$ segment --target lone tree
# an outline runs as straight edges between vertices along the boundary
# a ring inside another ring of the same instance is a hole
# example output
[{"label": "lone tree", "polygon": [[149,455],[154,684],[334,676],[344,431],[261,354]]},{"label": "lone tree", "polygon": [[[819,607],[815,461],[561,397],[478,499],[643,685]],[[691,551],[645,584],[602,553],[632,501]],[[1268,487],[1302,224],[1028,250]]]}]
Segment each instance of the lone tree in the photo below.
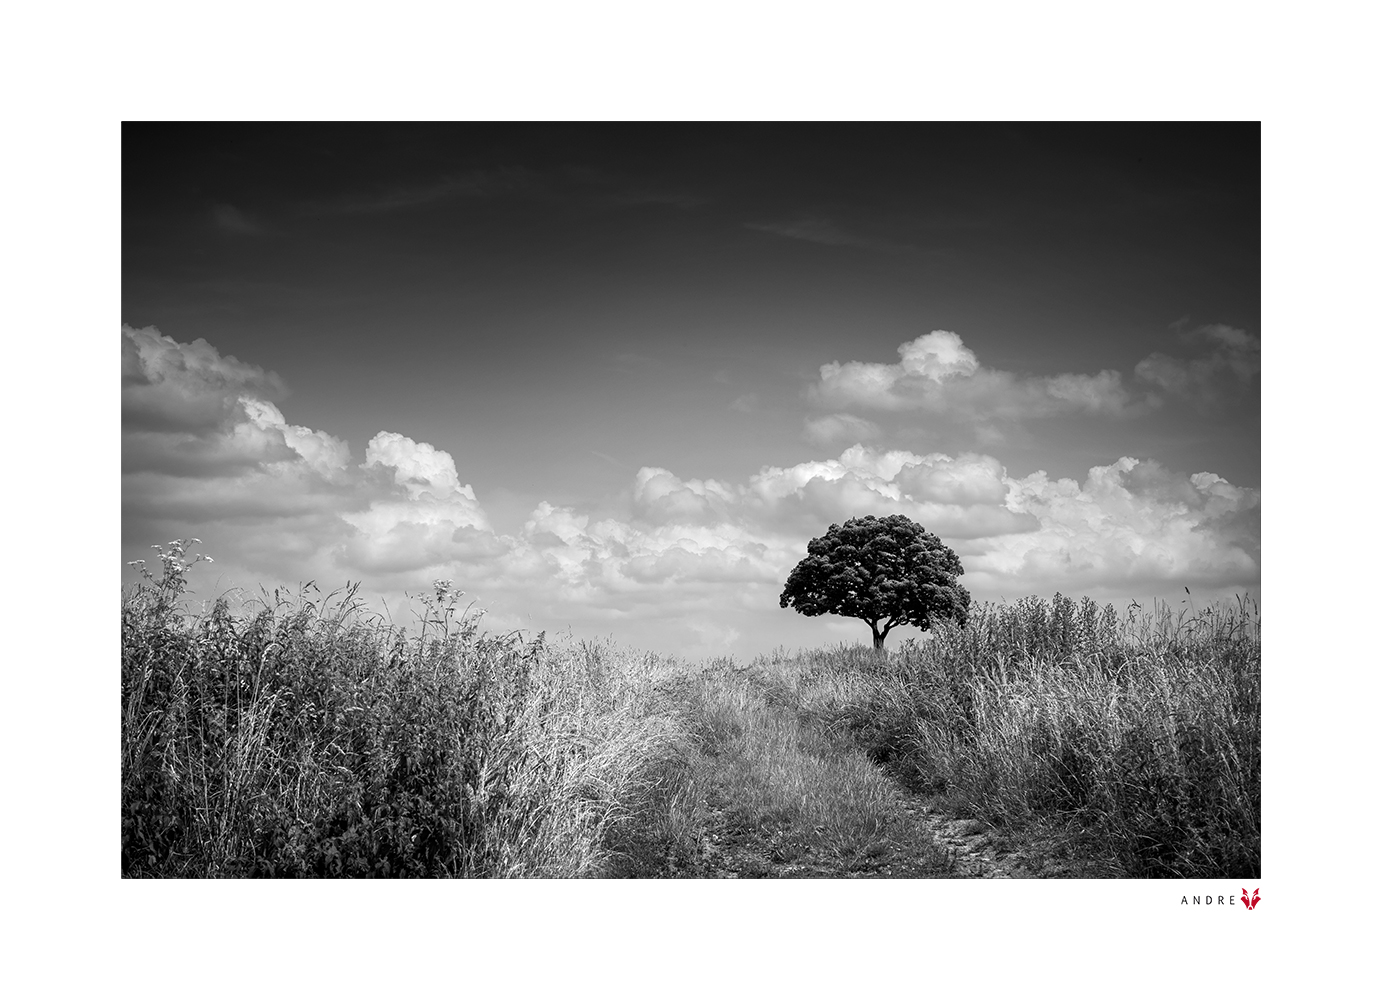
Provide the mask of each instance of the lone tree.
[{"label": "lone tree", "polygon": [[779,603],[810,617],[829,613],[862,619],[870,625],[875,649],[882,649],[889,630],[902,623],[925,630],[941,618],[965,621],[971,596],[955,579],[964,572],[957,554],[917,523],[900,514],[880,518],[871,515],[832,525],[825,535],[810,541],[807,556],[791,571]]}]

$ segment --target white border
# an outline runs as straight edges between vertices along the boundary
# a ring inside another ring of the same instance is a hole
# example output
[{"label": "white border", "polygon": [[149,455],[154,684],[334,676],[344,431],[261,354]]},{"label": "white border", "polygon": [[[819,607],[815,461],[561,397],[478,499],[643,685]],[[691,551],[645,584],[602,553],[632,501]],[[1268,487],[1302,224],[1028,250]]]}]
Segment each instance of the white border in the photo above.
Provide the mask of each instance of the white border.
[{"label": "white border", "polygon": [[[1367,102],[1370,31],[1349,6],[1325,4],[1288,20],[1257,4],[915,6],[815,4],[364,5],[255,3],[222,7],[143,2],[97,8],[27,8],[10,18],[18,57],[3,70],[11,110],[4,179],[18,219],[6,230],[6,272],[21,300],[8,351],[12,561],[5,585],[10,627],[5,845],[12,870],[11,981],[60,993],[180,984],[203,994],[399,993],[419,987],[529,994],[852,993],[885,986],[921,993],[952,986],[988,994],[1002,987],[1101,996],[1253,988],[1334,994],[1361,968],[1363,921],[1349,909],[1367,890],[1371,784],[1360,776],[1377,665],[1371,650],[1371,450],[1377,323],[1362,301],[1377,281],[1376,110]],[[110,375],[119,307],[119,120],[272,117],[333,118],[1243,118],[1264,120],[1264,526],[1267,690],[1264,897],[1257,911],[1179,907],[1180,883],[657,883],[135,884],[118,880],[114,606],[118,561],[118,398]]]}]

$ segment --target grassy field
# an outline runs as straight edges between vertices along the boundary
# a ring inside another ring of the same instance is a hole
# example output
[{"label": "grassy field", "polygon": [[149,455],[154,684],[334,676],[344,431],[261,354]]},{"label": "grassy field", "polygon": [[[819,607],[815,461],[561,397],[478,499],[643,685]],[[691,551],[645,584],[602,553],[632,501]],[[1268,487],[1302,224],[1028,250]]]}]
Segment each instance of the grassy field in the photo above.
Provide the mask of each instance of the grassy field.
[{"label": "grassy field", "polygon": [[1167,610],[1120,619],[1109,609],[1060,597],[978,609],[965,627],[945,626],[882,657],[863,645],[757,658],[689,663],[600,643],[485,633],[444,584],[426,598],[421,619],[406,631],[367,613],[354,593],[266,595],[257,603],[186,610],[186,548],[177,543],[163,554],[162,575],[122,596],[122,873],[127,876],[463,876],[468,877],[955,876],[955,857],[917,821],[918,802],[968,820],[1012,845],[1081,852],[1101,875],[1140,877],[1249,877],[1260,873],[1260,614],[1248,602],[1175,617]]},{"label": "grassy field", "polygon": [[[1106,874],[1129,877],[1235,877],[1260,875],[1261,681],[1260,615],[1256,605],[1245,600],[1192,613],[1174,613],[1167,607],[1119,620],[1111,608],[1056,596],[1051,602],[1029,597],[1014,605],[984,606],[962,627],[942,625],[926,643],[873,662],[856,651],[853,671],[873,677],[874,682],[832,708],[873,754],[909,785],[939,794],[952,808],[1019,837],[1026,831],[1054,832],[1105,862]],[[851,669],[829,657],[807,657],[835,675]]]}]

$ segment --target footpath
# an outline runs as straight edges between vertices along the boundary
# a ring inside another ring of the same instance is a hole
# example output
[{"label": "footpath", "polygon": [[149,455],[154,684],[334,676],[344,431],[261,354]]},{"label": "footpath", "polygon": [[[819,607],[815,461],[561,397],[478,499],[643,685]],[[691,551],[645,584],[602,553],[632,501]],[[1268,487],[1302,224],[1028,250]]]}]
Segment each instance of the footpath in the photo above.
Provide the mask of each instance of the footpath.
[{"label": "footpath", "polygon": [[[733,744],[718,751],[734,759],[717,761],[716,783],[705,792],[702,831],[697,855],[681,864],[677,876],[705,878],[1040,878],[1099,877],[1103,873],[1088,859],[1073,857],[1061,838],[1027,830],[1019,836],[993,829],[979,820],[951,812],[943,798],[919,793],[906,787],[886,766],[873,762],[846,737],[826,738],[819,722],[803,717],[787,699],[775,696],[770,685],[750,674],[744,676],[759,712],[759,725],[747,728]],[[869,786],[867,825],[842,809],[756,809],[753,803],[789,799],[787,788],[800,789],[802,771],[818,776],[819,794],[828,796],[831,788]],[[766,742],[786,730],[798,732],[790,761],[774,754]],[[744,793],[744,785],[760,789],[757,799]],[[774,794],[773,782],[783,785],[782,794]]]},{"label": "footpath", "polygon": [[802,844],[791,829],[777,829],[767,833],[745,830],[712,805],[710,826],[703,837],[701,863],[696,878],[995,878],[1030,877],[1020,858],[1003,853],[978,821],[956,818],[927,806],[921,798],[898,788],[897,819],[891,836],[852,856],[816,849],[809,843]]}]

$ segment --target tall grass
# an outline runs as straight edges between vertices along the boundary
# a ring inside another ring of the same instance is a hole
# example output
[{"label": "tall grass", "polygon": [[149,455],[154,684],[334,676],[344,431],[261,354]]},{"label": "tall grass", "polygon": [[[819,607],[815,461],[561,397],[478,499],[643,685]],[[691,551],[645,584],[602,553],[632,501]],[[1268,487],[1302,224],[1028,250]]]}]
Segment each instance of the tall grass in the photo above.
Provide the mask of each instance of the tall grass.
[{"label": "tall grass", "polygon": [[1111,608],[1057,596],[1050,602],[1031,597],[1014,604],[982,607],[962,626],[943,624],[922,644],[910,643],[888,658],[860,659],[855,675],[875,678],[871,692],[837,708],[837,715],[910,781],[995,824],[1016,828],[1043,817],[1063,820],[1115,860],[1121,874],[1134,877],[1253,876],[1260,874],[1261,675],[1260,612],[1249,600],[1176,614],[1165,605],[1120,619]]},{"label": "tall grass", "polygon": [[189,561],[180,542],[162,556],[163,575],[126,594],[122,609],[122,872],[131,876],[587,876],[607,870],[621,831],[682,756],[682,735],[674,720],[650,710],[656,660],[614,657],[596,646],[482,634],[475,618],[457,612],[455,592],[439,584],[413,635],[366,613],[352,591],[321,599],[310,590],[291,597],[267,594],[258,607],[232,612],[225,599],[196,614],[180,608]]},{"label": "tall grass", "polygon": [[122,596],[122,872],[129,876],[666,876],[714,874],[714,852],[729,842],[767,867],[758,874],[951,874],[952,867],[876,763],[904,783],[1010,832],[1056,826],[1109,860],[1111,872],[1135,877],[1255,876],[1260,873],[1260,614],[1248,601],[1180,615],[1165,607],[1120,618],[1111,608],[1060,597],[978,608],[964,625],[940,624],[928,638],[882,656],[864,645],[693,665],[600,643],[485,633],[443,582],[426,599],[411,631],[369,613],[352,589],[324,597],[314,590],[192,610],[187,605],[188,546],[178,541],[160,552],[161,571]]},{"label": "tall grass", "polygon": [[744,667],[724,658],[704,665],[683,683],[683,714],[695,742],[691,777],[723,824],[722,833],[751,845],[770,862],[815,873],[864,874],[904,857],[911,873],[950,874],[948,855],[908,822],[896,786],[856,744],[834,738],[820,714],[811,710],[796,661],[780,657],[758,659]]}]

